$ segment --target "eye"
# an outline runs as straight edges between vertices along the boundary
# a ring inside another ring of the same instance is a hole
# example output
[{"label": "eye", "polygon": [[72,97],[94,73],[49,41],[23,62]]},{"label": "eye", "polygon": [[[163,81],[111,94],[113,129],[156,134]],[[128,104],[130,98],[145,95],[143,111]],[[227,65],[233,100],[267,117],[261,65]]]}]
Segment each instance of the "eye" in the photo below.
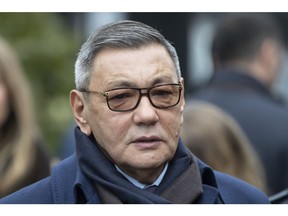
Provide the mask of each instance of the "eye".
[{"label": "eye", "polygon": [[109,100],[119,100],[131,97],[131,94],[127,93],[123,93],[121,94],[117,94],[109,97]]},{"label": "eye", "polygon": [[129,99],[135,96],[135,92],[133,90],[127,89],[116,89],[118,90],[113,90],[109,92],[108,96],[108,100],[111,101],[117,101]]},{"label": "eye", "polygon": [[152,90],[151,93],[152,96],[165,96],[173,94],[173,88],[172,88],[168,86],[160,86],[162,87],[157,87]]},{"label": "eye", "polygon": [[164,90],[155,90],[157,91],[153,91],[153,95],[158,96],[164,96],[172,94],[172,91]]}]

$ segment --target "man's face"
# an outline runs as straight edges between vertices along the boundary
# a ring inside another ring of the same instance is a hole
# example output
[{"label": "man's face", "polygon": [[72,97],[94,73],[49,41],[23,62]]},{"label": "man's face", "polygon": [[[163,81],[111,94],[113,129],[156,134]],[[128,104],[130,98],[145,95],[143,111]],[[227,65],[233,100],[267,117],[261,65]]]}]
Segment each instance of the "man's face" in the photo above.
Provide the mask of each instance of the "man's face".
[{"label": "man's face", "polygon": [[[176,106],[165,109],[158,109],[152,106],[146,94],[142,96],[141,100],[137,108],[131,111],[125,112],[116,112],[109,109],[106,102],[106,98],[101,95],[95,94],[90,94],[89,102],[85,102],[83,115],[87,123],[82,131],[88,135],[93,134],[103,151],[115,164],[128,173],[133,173],[133,170],[143,170],[159,168],[173,157],[177,147],[179,131],[183,120],[184,97],[182,90],[180,102]],[[127,87],[146,88],[161,84],[179,83],[173,63],[167,52],[162,46],[156,45],[152,45],[136,49],[122,49],[118,50],[112,49],[103,50],[98,54],[94,63],[93,76],[88,90],[105,91],[119,87]]]}]

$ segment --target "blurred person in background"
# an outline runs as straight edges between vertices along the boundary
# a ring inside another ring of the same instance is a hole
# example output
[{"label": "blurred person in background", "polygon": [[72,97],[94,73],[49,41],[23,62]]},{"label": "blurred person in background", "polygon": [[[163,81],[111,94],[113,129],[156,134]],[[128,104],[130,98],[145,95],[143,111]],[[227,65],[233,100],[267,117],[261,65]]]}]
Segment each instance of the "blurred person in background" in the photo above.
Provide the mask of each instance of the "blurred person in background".
[{"label": "blurred person in background", "polygon": [[197,157],[206,163],[214,169],[234,176],[246,181],[267,193],[266,178],[261,162],[253,147],[244,133],[236,121],[225,112],[213,104],[207,102],[194,100],[185,105],[184,114],[184,119],[180,134],[183,141],[190,151],[194,153]]},{"label": "blurred person in background", "polygon": [[261,160],[265,170],[269,192],[270,195],[280,191],[288,186],[288,138],[287,134],[288,122],[288,110],[277,101],[273,96],[272,87],[275,80],[276,80],[281,67],[282,56],[284,50],[283,37],[277,22],[271,17],[265,14],[244,14],[230,14],[224,17],[217,30],[212,43],[212,54],[215,70],[213,75],[207,86],[194,95],[194,99],[199,99],[208,101],[213,103],[227,112],[236,120],[246,134]]},{"label": "blurred person in background", "polygon": [[5,196],[23,187],[31,184],[49,175],[50,173],[50,161],[48,152],[43,144],[39,133],[39,129],[36,123],[35,116],[35,112],[33,108],[33,103],[28,82],[23,72],[18,58],[8,43],[4,39],[0,38],[0,197]]}]

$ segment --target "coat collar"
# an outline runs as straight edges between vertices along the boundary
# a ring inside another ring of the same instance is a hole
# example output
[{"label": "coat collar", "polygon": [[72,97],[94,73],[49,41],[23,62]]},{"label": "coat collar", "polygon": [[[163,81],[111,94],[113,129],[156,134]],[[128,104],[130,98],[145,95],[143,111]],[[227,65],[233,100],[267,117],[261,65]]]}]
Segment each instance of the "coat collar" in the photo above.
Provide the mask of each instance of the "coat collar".
[{"label": "coat collar", "polygon": [[[216,179],[213,170],[208,166],[204,163],[197,159],[198,165],[200,172],[202,184],[202,189],[203,193],[196,201],[195,199],[195,204],[208,204],[221,203],[225,203],[218,188]],[[94,186],[92,182],[87,179],[80,171],[78,166],[76,178],[74,184],[74,189],[73,187],[75,203],[80,204],[88,204],[103,203],[100,199],[99,195],[96,191]],[[164,195],[168,197],[171,191]],[[190,199],[196,198],[195,196]]]},{"label": "coat collar", "polygon": [[271,91],[264,84],[252,76],[247,72],[231,68],[226,68],[215,72],[212,77],[210,81],[210,86],[215,87],[228,87],[233,89],[237,88],[238,90],[239,88],[249,90],[255,92],[257,92],[264,95],[271,95]]}]

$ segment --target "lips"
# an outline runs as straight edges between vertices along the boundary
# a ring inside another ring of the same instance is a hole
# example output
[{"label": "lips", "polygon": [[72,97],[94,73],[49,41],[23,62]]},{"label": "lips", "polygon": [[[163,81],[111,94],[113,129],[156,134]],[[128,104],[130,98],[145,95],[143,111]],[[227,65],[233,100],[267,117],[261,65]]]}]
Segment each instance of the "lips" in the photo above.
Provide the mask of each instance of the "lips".
[{"label": "lips", "polygon": [[140,137],[132,141],[130,144],[133,144],[137,146],[138,148],[143,149],[155,149],[159,146],[162,141],[163,143],[163,140],[156,136],[144,136]]},{"label": "lips", "polygon": [[146,137],[148,136],[142,136],[144,137],[140,137],[132,141],[132,143],[136,143],[141,142],[146,143],[153,142],[157,142],[162,141],[161,139],[156,136],[152,136]]}]

